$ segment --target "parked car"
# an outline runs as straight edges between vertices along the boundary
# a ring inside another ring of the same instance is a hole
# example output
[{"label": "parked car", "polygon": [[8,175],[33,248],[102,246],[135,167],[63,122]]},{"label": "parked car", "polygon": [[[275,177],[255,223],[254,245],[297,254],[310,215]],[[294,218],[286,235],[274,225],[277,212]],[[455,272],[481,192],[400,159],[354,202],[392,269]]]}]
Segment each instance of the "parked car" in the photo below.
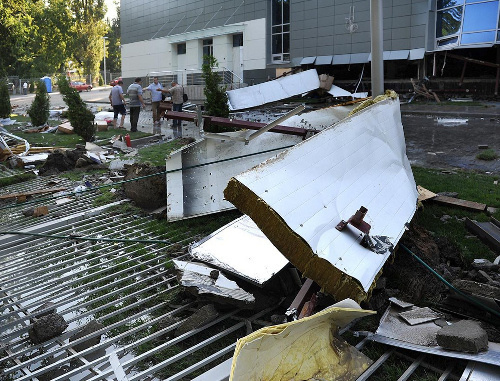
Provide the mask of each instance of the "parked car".
[{"label": "parked car", "polygon": [[76,82],[71,82],[70,85],[71,87],[76,89],[79,92],[86,91],[90,91],[92,88],[92,86],[88,84],[82,83],[84,82],[74,81]]},{"label": "parked car", "polygon": [[117,85],[118,81],[123,80],[121,79],[123,78],[119,77],[113,80],[109,83],[110,86],[114,86]]}]

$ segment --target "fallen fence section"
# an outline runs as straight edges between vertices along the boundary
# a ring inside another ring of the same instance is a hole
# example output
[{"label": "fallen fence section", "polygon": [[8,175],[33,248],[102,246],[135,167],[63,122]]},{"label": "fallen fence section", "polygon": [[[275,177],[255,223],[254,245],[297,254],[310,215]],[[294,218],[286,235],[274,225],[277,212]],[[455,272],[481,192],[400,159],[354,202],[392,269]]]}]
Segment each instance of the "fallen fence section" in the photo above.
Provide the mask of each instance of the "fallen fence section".
[{"label": "fallen fence section", "polygon": [[[418,194],[406,153],[398,100],[386,99],[360,111],[275,157],[231,179],[224,193],[225,198],[255,221],[258,226],[283,255],[307,277],[311,278],[338,300],[351,298],[359,302],[367,298],[369,290],[391,252],[391,247],[396,245],[415,213]],[[341,222],[353,220],[361,208],[366,209],[367,229],[360,230],[358,225],[345,223],[344,229],[340,228]]]},{"label": "fallen fence section", "polygon": [[262,105],[314,90],[320,87],[320,81],[316,69],[311,69],[306,71],[256,85],[234,90],[227,91],[229,106],[230,110],[238,110],[245,109]]},{"label": "fallen fence section", "polygon": [[248,216],[243,216],[238,219],[224,226],[200,241],[190,246],[190,253],[195,259],[216,267],[225,272],[236,276],[257,286],[261,287],[287,265],[288,261],[272,244]]},{"label": "fallen fence section", "polygon": [[[226,140],[221,141],[222,138],[204,138],[185,146],[169,155],[166,162],[167,177],[167,217],[169,221],[213,213],[235,208],[232,204],[224,199],[223,192],[230,178],[241,172],[246,170],[277,154],[285,149],[302,141],[301,137],[292,135],[270,134],[264,134],[250,143],[245,145],[245,140],[251,135],[253,131],[225,132]],[[239,140],[229,140],[227,137],[239,138]],[[181,168],[193,167],[188,169]]]}]

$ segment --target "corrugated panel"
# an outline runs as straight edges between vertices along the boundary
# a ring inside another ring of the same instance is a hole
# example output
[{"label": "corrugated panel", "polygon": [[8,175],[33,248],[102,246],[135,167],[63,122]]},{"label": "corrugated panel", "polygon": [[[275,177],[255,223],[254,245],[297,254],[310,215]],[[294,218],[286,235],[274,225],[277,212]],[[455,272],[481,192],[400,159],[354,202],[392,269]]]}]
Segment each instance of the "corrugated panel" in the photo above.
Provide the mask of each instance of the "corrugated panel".
[{"label": "corrugated panel", "polygon": [[350,61],[351,64],[361,63],[365,63],[369,62],[368,59],[368,58],[370,54],[368,53],[357,53],[355,54],[351,54]]},{"label": "corrugated panel", "polygon": [[276,247],[300,270],[330,293],[339,299],[350,297],[357,300],[363,300],[380,270],[390,254],[389,249],[380,255],[362,246],[363,233],[349,225],[345,231],[339,231],[334,227],[342,220],[348,220],[362,205],[368,209],[366,220],[371,226],[370,237],[387,237],[393,246],[398,242],[415,211],[418,194],[406,153],[405,144],[398,100],[385,100],[341,121],[311,138],[254,168],[231,179],[224,193],[225,198],[251,217]]},{"label": "corrugated panel", "polygon": [[351,63],[350,62],[350,54],[346,54],[342,55],[334,55],[332,60],[334,65],[347,64]]},{"label": "corrugated panel", "polygon": [[391,51],[389,60],[407,60],[409,56],[409,50],[400,50],[396,51]]},{"label": "corrugated panel", "polygon": [[291,61],[291,67],[296,67],[300,66],[300,62],[302,61],[303,57],[295,57],[297,58],[292,58]]},{"label": "corrugated panel", "polygon": [[316,60],[316,56],[312,56],[308,57],[305,57],[301,60],[300,65],[314,64],[315,60]]},{"label": "corrugated panel", "polygon": [[317,56],[316,59],[315,64],[318,65],[329,65],[333,62],[332,61],[333,56],[329,55],[330,56]]},{"label": "corrugated panel", "polygon": [[258,106],[290,97],[299,94],[305,93],[318,88],[320,84],[318,75],[316,69],[311,69],[300,73],[288,76],[272,81],[265,82],[260,84],[234,90],[227,91],[229,102],[230,110],[239,110]]},{"label": "corrugated panel", "polygon": [[425,48],[421,48],[417,49],[414,49],[410,50],[409,55],[409,60],[416,60],[421,59],[424,57],[425,53]]}]

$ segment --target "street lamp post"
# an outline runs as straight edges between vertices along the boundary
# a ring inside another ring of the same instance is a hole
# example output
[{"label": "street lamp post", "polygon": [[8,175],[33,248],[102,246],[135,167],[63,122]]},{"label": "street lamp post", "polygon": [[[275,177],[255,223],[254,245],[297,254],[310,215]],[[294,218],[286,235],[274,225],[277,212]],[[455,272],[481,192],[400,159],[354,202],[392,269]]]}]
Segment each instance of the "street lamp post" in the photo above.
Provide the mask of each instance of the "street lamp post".
[{"label": "street lamp post", "polygon": [[104,58],[103,62],[104,74],[104,85],[108,84],[107,83],[106,78],[106,39],[109,37],[104,36],[103,39],[103,54]]}]

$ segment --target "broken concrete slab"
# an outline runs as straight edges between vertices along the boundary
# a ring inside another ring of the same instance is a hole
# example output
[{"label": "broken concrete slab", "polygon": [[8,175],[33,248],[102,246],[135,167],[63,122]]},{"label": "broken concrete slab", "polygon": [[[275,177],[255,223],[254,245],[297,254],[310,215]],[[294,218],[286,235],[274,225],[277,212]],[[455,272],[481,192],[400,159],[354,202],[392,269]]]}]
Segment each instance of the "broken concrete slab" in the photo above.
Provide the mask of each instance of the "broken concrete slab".
[{"label": "broken concrete slab", "polygon": [[240,110],[258,106],[288,98],[292,96],[305,93],[319,88],[320,82],[316,69],[311,69],[306,71],[259,84],[234,90],[227,91],[229,106],[230,110]]},{"label": "broken concrete slab", "polygon": [[452,282],[453,286],[458,289],[469,294],[481,296],[495,299],[500,300],[500,288],[488,284],[467,280],[456,280]]},{"label": "broken concrete slab", "polygon": [[311,380],[315,379],[336,380],[355,380],[368,368],[372,361],[356,349],[345,342],[333,333],[354,319],[372,314],[375,312],[363,310],[351,300],[344,300],[342,305],[330,307],[314,315],[288,323],[263,328],[243,338],[238,340],[234,353],[231,369],[230,380],[243,380],[247,381],[268,380]]},{"label": "broken concrete slab", "polygon": [[288,264],[287,260],[266,237],[248,216],[243,216],[219,229],[202,240],[197,242],[190,246],[189,251],[194,258],[260,287],[261,287]]},{"label": "broken concrete slab", "polygon": [[410,325],[415,325],[424,323],[436,320],[440,318],[441,316],[428,307],[418,308],[420,307],[415,307],[410,310],[401,313],[398,315]]},{"label": "broken concrete slab", "polygon": [[452,351],[442,348],[437,343],[436,334],[442,328],[433,322],[425,323],[418,325],[410,326],[400,319],[398,309],[391,306],[385,312],[380,321],[379,326],[375,334],[367,336],[369,340],[375,341],[380,343],[423,353],[427,353],[459,359],[464,359],[476,361],[483,363],[496,365],[500,364],[500,343],[488,342],[488,350],[479,354],[475,354],[463,352]]},{"label": "broken concrete slab", "polygon": [[360,206],[365,206],[372,224],[370,235],[389,237],[393,246],[397,243],[415,212],[418,194],[409,162],[405,153],[405,145],[398,101],[390,98],[365,108],[331,127],[253,168],[231,179],[224,193],[226,199],[252,218],[263,232],[284,256],[301,271],[338,299],[349,297],[358,301],[365,300],[376,277],[390,254],[390,249],[382,255],[360,245],[364,234],[350,226],[343,231],[338,231],[335,227],[340,221],[353,215]]},{"label": "broken concrete slab", "polygon": [[414,306],[414,304],[412,303],[405,302],[394,297],[390,297],[389,299],[390,303],[391,303],[397,307],[401,308],[402,309],[408,309]]},{"label": "broken concrete slab", "polygon": [[166,204],[167,197],[166,188],[166,180],[164,175],[154,175],[159,172],[162,172],[162,168],[155,167],[145,164],[136,164],[127,167],[127,172],[124,180],[128,180],[145,177],[136,181],[131,181],[123,184],[126,196],[131,199],[140,207],[150,210],[156,209]]},{"label": "broken concrete slab", "polygon": [[442,328],[437,332],[436,336],[438,345],[446,349],[462,352],[476,353],[488,350],[488,336],[485,330],[476,322],[469,320],[462,320]]},{"label": "broken concrete slab", "polygon": [[46,341],[50,339],[58,336],[64,332],[68,325],[62,316],[56,313],[50,313],[35,320],[33,324],[30,327],[28,331],[29,336],[32,342],[36,344],[39,344]]},{"label": "broken concrete slab", "polygon": [[[104,328],[105,326],[101,323],[96,320],[92,320],[88,323],[75,334],[70,338],[70,342],[72,342],[83,337],[91,334]],[[100,343],[101,335],[98,335],[82,342],[78,344],[72,346],[73,349],[78,352],[82,351],[96,345]]]},{"label": "broken concrete slab", "polygon": [[214,305],[213,304],[209,304],[203,306],[190,316],[176,329],[174,333],[174,337],[177,337],[185,333],[195,329],[201,327],[206,324],[211,322],[217,318],[219,314]]},{"label": "broken concrete slab", "polygon": [[230,280],[217,270],[200,263],[187,262],[178,260],[172,260],[178,272],[179,283],[194,295],[210,301],[222,304],[228,304],[237,306],[241,308],[252,308],[255,302],[255,297],[241,288],[236,282]]}]

